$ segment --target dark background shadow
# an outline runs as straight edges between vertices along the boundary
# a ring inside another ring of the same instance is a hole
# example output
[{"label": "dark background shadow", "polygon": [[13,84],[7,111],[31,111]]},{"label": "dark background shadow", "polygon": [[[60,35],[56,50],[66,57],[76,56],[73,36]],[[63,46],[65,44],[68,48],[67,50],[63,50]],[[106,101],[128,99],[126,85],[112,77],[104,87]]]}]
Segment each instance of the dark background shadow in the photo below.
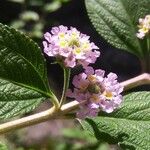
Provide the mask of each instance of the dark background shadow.
[{"label": "dark background shadow", "polygon": [[[107,72],[105,73],[112,72],[117,73],[119,77],[119,81],[123,81],[133,77],[140,74],[140,64],[137,57],[125,51],[117,49],[113,47],[109,44],[96,32],[89,19],[85,9],[84,0],[71,0],[70,2],[65,4],[65,5],[55,12],[54,13],[50,13],[46,18],[47,24],[45,27],[45,31],[49,31],[51,29],[52,25],[51,21],[54,21],[56,25],[62,24],[63,25],[76,27],[77,29],[86,34],[91,36],[91,41],[95,42],[95,43],[100,49],[101,55],[100,57],[94,65],[94,68],[99,68],[103,69]],[[0,0],[0,22],[5,23],[3,24],[8,24],[13,20],[17,18],[21,10],[21,6],[18,4],[9,2],[9,1],[4,0]],[[48,58],[46,55],[48,72],[49,77],[53,78],[53,81],[58,81],[58,83],[61,87],[63,78],[62,76],[62,72],[59,67],[60,66],[54,65],[50,65],[53,60],[52,58]],[[72,71],[72,74],[76,74],[80,69],[77,68]],[[31,10],[33,9],[39,12],[41,11],[36,8],[31,8]],[[42,41],[41,39],[39,43],[42,48],[42,44],[41,46]]]}]

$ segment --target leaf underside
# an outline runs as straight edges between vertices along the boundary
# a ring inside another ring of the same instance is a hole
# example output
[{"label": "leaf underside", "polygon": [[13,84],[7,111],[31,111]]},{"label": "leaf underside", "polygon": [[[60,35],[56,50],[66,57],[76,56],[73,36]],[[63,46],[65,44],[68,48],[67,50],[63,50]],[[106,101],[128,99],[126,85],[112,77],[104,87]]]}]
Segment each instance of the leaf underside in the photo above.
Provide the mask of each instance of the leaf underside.
[{"label": "leaf underside", "polygon": [[124,101],[122,106],[120,109],[115,112],[111,114],[100,114],[102,115],[94,118],[88,118],[84,121],[80,121],[84,129],[89,131],[89,133],[93,135],[99,140],[100,140],[114,144],[119,144],[121,148],[125,149],[125,150],[129,149],[130,150],[146,150],[150,149],[150,92],[137,92],[126,95],[124,98]]},{"label": "leaf underside", "polygon": [[41,100],[46,99],[50,93],[47,79],[46,74],[45,66],[45,62],[44,58],[41,53],[41,49],[37,46],[37,44],[23,34],[7,26],[0,24],[0,119],[5,118],[7,118],[28,112],[35,108],[41,101]]},{"label": "leaf underside", "polygon": [[138,30],[137,26],[138,24],[138,19],[142,17],[142,19],[145,15],[150,14],[150,0],[85,0],[85,2],[88,14],[91,21],[98,32],[107,42],[111,44],[117,48],[125,50],[139,57],[143,57],[145,49],[144,50],[143,42],[140,41],[136,36],[136,34]]}]

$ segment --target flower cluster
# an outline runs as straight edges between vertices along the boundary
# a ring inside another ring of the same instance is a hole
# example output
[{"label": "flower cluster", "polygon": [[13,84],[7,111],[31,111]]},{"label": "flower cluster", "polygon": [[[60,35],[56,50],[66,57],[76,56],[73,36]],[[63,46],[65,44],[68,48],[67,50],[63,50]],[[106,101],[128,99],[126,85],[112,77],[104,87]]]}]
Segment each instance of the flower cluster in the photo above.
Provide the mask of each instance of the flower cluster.
[{"label": "flower cluster", "polygon": [[58,27],[53,27],[50,33],[48,32],[44,34],[45,41],[43,41],[44,49],[44,51],[48,56],[52,56],[56,57],[57,61],[61,62],[65,65],[64,66],[72,68],[79,64],[86,66],[91,63],[95,63],[96,59],[100,56],[100,52],[95,50],[98,49],[99,49],[95,44],[90,42],[89,40],[89,36],[86,35],[81,33],[75,28],[71,27],[69,30],[66,26],[62,26],[62,25]]},{"label": "flower cluster", "polygon": [[91,63],[95,63],[96,59],[100,56],[100,52],[95,49],[99,49],[95,44],[89,41],[89,36],[81,33],[75,28],[72,27],[68,29],[68,28],[62,25],[58,27],[53,27],[50,33],[48,32],[43,35],[45,39],[43,42],[44,48],[44,52],[49,56],[57,57],[55,58],[59,63],[63,64],[63,67],[67,67],[72,68],[78,65],[82,65],[85,70],[85,72],[75,76],[73,79],[74,90],[68,90],[65,96],[76,99],[79,102],[85,102],[80,105],[80,109],[77,115],[80,118],[84,118],[88,116],[96,116],[100,110],[110,113],[115,109],[119,107],[122,101],[122,95],[120,94],[123,90],[123,88],[117,81],[117,75],[113,73],[109,73],[106,78],[104,76],[105,72],[101,69],[95,70],[91,67],[87,66]]},{"label": "flower cluster", "polygon": [[136,34],[138,38],[142,39],[146,36],[144,35],[148,35],[150,32],[150,15],[146,15],[144,19],[142,18],[139,19],[139,26],[138,24],[139,29],[137,34]]},{"label": "flower cluster", "polygon": [[73,79],[74,90],[68,90],[67,95],[68,97],[73,98],[82,103],[84,101],[86,102],[80,106],[80,110],[77,114],[78,117],[80,118],[84,118],[87,116],[92,117],[97,115],[100,110],[110,113],[115,109],[120,106],[120,105],[122,101],[122,95],[119,94],[123,91],[123,87],[117,82],[117,75],[113,73],[110,73],[106,76],[108,77],[104,77],[105,72],[103,70],[99,69],[94,71],[92,67],[87,67],[85,71],[85,72],[75,76]]}]

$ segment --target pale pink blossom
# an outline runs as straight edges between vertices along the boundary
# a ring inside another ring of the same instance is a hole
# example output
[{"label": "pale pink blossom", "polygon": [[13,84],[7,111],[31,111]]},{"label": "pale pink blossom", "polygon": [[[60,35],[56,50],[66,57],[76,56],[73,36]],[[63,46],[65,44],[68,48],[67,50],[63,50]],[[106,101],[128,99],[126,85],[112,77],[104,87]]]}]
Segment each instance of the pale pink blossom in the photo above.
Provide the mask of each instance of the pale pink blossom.
[{"label": "pale pink blossom", "polygon": [[50,33],[48,32],[47,31],[44,35],[45,40],[43,41],[44,51],[47,55],[52,57],[56,57],[56,61],[58,58],[66,67],[70,67],[72,68],[76,66],[77,65],[83,65],[84,67],[90,64],[91,63],[95,63],[96,59],[100,56],[100,52],[95,50],[98,49],[99,49],[94,43],[89,40],[90,37],[86,35],[79,32],[76,28],[70,27],[70,29],[67,28],[67,27],[60,25],[62,26],[54,27],[53,27]]},{"label": "pale pink blossom", "polygon": [[100,69],[95,70],[91,67],[87,67],[84,72],[80,74],[75,76],[72,83],[74,87],[73,91],[69,89],[67,93],[67,96],[76,100],[80,102],[86,101],[85,103],[80,106],[80,110],[77,113],[77,117],[82,118],[94,116],[97,116],[99,111],[103,111],[107,113],[111,113],[112,112],[117,108],[119,107],[123,99],[121,94],[120,94],[123,90],[123,88],[119,82],[117,80],[117,75],[114,73],[110,73],[105,77],[104,75],[105,73],[106,72]]},{"label": "pale pink blossom", "polygon": [[136,35],[139,39],[143,39],[146,35],[150,35],[150,15],[146,15],[145,18],[140,18],[139,21],[139,26],[138,24],[139,29],[137,34]]}]

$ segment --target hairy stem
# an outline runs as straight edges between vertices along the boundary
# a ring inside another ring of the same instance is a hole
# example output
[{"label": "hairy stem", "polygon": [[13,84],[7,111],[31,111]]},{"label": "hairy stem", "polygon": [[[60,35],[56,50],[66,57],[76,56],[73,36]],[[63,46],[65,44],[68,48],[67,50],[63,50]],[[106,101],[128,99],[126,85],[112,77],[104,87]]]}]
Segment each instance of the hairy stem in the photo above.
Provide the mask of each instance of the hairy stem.
[{"label": "hairy stem", "polygon": [[60,108],[65,101],[66,97],[66,92],[69,86],[70,75],[70,71],[72,71],[68,68],[63,68],[64,74],[64,80],[63,89],[62,96],[60,102]]},{"label": "hairy stem", "polygon": [[[55,119],[59,118],[59,117],[64,115],[73,110],[77,109],[78,107],[81,103],[80,103],[76,101],[72,101],[72,102],[62,105],[63,106],[59,109],[56,109],[56,107],[53,107],[48,110],[29,116],[16,120],[5,123],[0,125],[0,134],[3,134],[10,131],[18,129],[29,126],[33,125],[46,121],[50,119]],[[126,90],[142,85],[146,84],[150,84],[150,74],[145,73],[136,77],[123,82],[121,84],[125,87],[124,90]],[[85,101],[81,102],[83,103],[87,102]]]},{"label": "hairy stem", "polygon": [[60,115],[63,115],[69,112],[74,109],[76,109],[79,105],[80,104],[76,101],[75,101],[68,103],[62,106],[59,110],[54,107],[53,107],[48,110],[32,115],[16,120],[5,123],[0,125],[0,134],[3,134],[7,132],[15,130],[21,128],[37,124],[48,120],[51,119],[59,118]]},{"label": "hairy stem", "polygon": [[124,90],[132,89],[133,88],[141,85],[150,84],[150,74],[146,73],[142,74],[138,76],[131,79],[125,81],[121,83],[124,87]]},{"label": "hairy stem", "polygon": [[50,96],[52,100],[52,102],[56,109],[59,109],[59,102],[56,96],[52,93],[52,96]]}]

